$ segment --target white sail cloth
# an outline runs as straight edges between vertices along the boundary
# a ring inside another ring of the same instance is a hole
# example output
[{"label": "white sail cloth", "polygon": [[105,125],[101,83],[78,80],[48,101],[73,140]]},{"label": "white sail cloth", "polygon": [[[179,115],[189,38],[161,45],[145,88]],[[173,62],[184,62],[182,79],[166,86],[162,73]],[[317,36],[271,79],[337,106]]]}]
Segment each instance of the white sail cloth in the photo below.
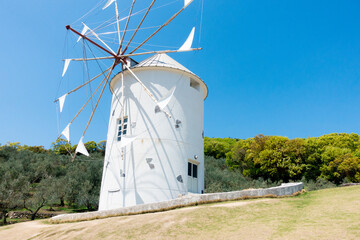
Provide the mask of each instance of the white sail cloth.
[{"label": "white sail cloth", "polygon": [[69,142],[70,140],[70,128],[69,130],[70,124],[68,124],[66,128],[62,131],[61,135],[63,135]]},{"label": "white sail cloth", "polygon": [[185,7],[193,1],[194,0],[184,0],[184,5]]},{"label": "white sail cloth", "polygon": [[60,112],[62,112],[63,108],[66,98],[66,96],[69,94],[66,94],[64,95],[59,98],[58,99],[60,108]]},{"label": "white sail cloth", "polygon": [[83,142],[83,138],[82,136],[78,144],[76,149],[75,154],[78,153],[80,153],[86,156],[89,156],[89,154]]},{"label": "white sail cloth", "polygon": [[168,105],[172,98],[174,94],[176,88],[175,86],[168,91],[168,92],[162,99],[157,102],[157,104],[162,111],[167,105]]},{"label": "white sail cloth", "polygon": [[121,148],[125,147],[133,142],[137,139],[137,136],[131,136],[133,137],[127,136],[129,137],[123,136],[121,137],[120,146]]},{"label": "white sail cloth", "polygon": [[63,71],[62,76],[63,78],[66,73],[68,68],[71,61],[71,59],[65,59]]},{"label": "white sail cloth", "polygon": [[117,0],[108,0],[108,1],[104,7],[102,9],[104,10],[112,4],[112,3],[116,1]]},{"label": "white sail cloth", "polygon": [[84,27],[85,28],[89,31],[101,42],[114,54],[116,53],[101,39],[100,38],[95,32],[86,25],[83,23]]},{"label": "white sail cloth", "polygon": [[184,44],[179,48],[179,51],[184,51],[191,50],[191,47],[193,42],[195,31],[195,27],[193,27],[193,28]]},{"label": "white sail cloth", "polygon": [[[81,35],[85,35],[85,34],[89,29],[83,22],[84,27],[81,33]],[[78,43],[80,41],[81,37],[80,35],[77,41]]]}]

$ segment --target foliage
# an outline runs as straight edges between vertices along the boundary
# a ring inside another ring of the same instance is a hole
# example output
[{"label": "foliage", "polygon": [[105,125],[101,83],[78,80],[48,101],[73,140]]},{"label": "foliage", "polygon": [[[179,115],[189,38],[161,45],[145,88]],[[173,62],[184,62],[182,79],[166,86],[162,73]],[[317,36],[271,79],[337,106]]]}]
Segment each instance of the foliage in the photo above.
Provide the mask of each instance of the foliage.
[{"label": "foliage", "polygon": [[[73,145],[68,141],[66,139],[60,138],[59,139],[52,143],[51,146],[51,150],[57,154],[65,155],[69,155],[74,154],[76,150],[77,144]],[[93,141],[89,141],[84,144],[86,148],[89,153],[100,153],[105,156],[105,151],[106,141],[101,141],[97,143]]]},{"label": "foliage", "polygon": [[23,187],[26,182],[25,178],[15,171],[12,170],[8,165],[1,163],[0,168],[0,211],[3,217],[3,224],[6,224],[6,220],[8,212],[20,206],[21,202],[20,200],[23,193]]},{"label": "foliage", "polygon": [[51,187],[51,181],[48,177],[47,179],[43,179],[37,184],[32,187],[31,187],[29,183],[25,184],[23,187],[25,191],[22,197],[24,210],[25,209],[31,213],[31,220],[35,220],[36,215],[42,207],[44,207],[52,198],[53,189]]},{"label": "foliage", "polygon": [[0,147],[0,210],[4,223],[6,222],[7,213],[14,209],[25,209],[31,213],[31,220],[35,219],[39,210],[45,206],[53,206],[57,205],[64,206],[66,202],[74,206],[85,207],[90,210],[97,210],[103,160],[103,153],[93,152],[90,158],[79,156],[73,162],[70,155],[62,154],[60,144],[54,147],[60,151],[34,151],[30,148],[21,146],[17,143],[15,144],[10,144]]},{"label": "foliage", "polygon": [[[286,137],[259,135],[253,138],[244,140],[238,140],[226,154],[226,162],[228,167],[233,170],[237,169],[241,171],[243,175],[255,179],[262,178],[273,182],[280,181],[286,182],[299,180],[303,178],[307,181],[316,181],[319,179],[325,179],[334,183],[339,184],[345,181],[360,182],[360,138],[358,134],[333,133],[316,138],[298,139],[290,139]],[[217,156],[213,152],[212,156]]]},{"label": "foliage", "polygon": [[[259,135],[249,139],[209,138],[204,138],[205,166],[205,192],[216,192],[233,191],[243,189],[275,186],[283,182],[303,181],[308,190],[330,187],[346,182],[360,182],[360,137],[356,134],[334,133],[315,138],[298,139],[290,139],[286,137]],[[40,146],[23,146],[16,142],[0,146],[0,213],[5,224],[8,212],[14,209],[27,209],[32,215],[31,219],[35,219],[39,210],[45,206],[70,206],[74,208],[85,208],[89,210],[97,210],[106,141],[97,142],[91,141],[84,144],[91,154],[89,158],[79,154],[73,162],[72,155],[77,147],[62,138],[51,144],[51,149],[47,150]]]},{"label": "foliage", "polygon": [[221,139],[223,138],[211,138],[205,137],[204,142],[204,151],[205,155],[210,156],[212,156],[216,158],[224,158],[226,157],[226,153],[229,152],[237,140],[235,139],[227,138]]},{"label": "foliage", "polygon": [[267,182],[262,179],[256,180],[243,176],[239,170],[230,170],[226,165],[226,161],[222,158],[218,159],[209,156],[205,156],[205,193],[219,192],[223,192],[240,190],[252,188],[263,188],[275,186],[280,183]]}]

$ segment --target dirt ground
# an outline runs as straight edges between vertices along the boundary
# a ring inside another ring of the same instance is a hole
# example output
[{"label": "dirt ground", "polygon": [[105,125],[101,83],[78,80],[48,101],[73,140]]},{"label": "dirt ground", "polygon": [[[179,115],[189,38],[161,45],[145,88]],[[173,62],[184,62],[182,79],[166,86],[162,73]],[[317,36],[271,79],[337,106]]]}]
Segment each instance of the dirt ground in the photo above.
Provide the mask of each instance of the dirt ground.
[{"label": "dirt ground", "polygon": [[274,199],[264,199],[228,202],[190,207],[157,213],[129,216],[117,217],[74,223],[57,224],[53,225],[44,220],[16,224],[0,228],[0,239],[87,239],[216,239],[360,239],[360,186],[330,189],[307,193],[297,197]]},{"label": "dirt ground", "polygon": [[[117,217],[76,223],[54,224],[50,224],[45,220],[40,220],[16,224],[0,228],[0,239],[18,240],[29,239],[110,239],[114,239],[112,233],[116,230],[113,225],[120,226],[130,233],[125,238],[137,238],[136,231],[130,231],[132,227],[138,228],[139,225],[147,225],[155,221],[162,226],[160,229],[157,227],[160,231],[155,235],[152,234],[148,235],[149,239],[156,239],[166,237],[166,233],[169,228],[177,224],[182,224],[186,223],[188,219],[183,214],[187,212],[191,212],[210,207],[213,208],[233,208],[266,201],[274,201],[274,199],[258,199],[260,200],[246,201],[228,202],[217,204],[191,207],[183,208],[164,212],[122,217]],[[92,230],[99,228],[101,226],[101,233]],[[106,233],[108,228],[109,234]],[[162,236],[157,235],[159,232]]]}]

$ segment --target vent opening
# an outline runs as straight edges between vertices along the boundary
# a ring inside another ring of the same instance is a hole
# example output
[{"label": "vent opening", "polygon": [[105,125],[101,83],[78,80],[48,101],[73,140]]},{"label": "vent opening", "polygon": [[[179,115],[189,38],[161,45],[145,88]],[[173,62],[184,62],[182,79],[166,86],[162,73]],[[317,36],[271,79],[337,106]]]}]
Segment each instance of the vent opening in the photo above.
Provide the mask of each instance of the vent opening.
[{"label": "vent opening", "polygon": [[200,84],[195,80],[191,78],[190,79],[190,87],[194,88],[199,91],[200,91]]}]

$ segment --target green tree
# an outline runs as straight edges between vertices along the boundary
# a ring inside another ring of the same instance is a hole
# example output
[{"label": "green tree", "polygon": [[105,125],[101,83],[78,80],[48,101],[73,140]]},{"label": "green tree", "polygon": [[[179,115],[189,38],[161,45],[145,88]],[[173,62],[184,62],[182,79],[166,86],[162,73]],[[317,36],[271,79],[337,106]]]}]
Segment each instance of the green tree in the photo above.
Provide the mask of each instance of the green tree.
[{"label": "green tree", "polygon": [[52,151],[53,151],[57,154],[67,155],[71,153],[72,147],[70,142],[65,139],[61,138],[59,138],[59,139],[52,143],[51,146]]},{"label": "green tree", "polygon": [[237,139],[225,138],[224,139],[218,138],[211,138],[205,137],[204,140],[204,151],[205,155],[210,156],[212,156],[216,158],[225,158],[227,153],[230,151],[234,144],[238,141]]},{"label": "green tree", "polygon": [[47,203],[50,203],[50,200],[53,199],[53,191],[52,187],[51,189],[52,181],[49,177],[48,179],[42,179],[41,182],[32,187],[28,183],[25,187],[26,190],[27,188],[26,194],[23,194],[23,205],[24,209],[25,209],[31,213],[31,220],[35,220],[36,216],[40,209],[44,207]]},{"label": "green tree", "polygon": [[97,142],[98,150],[98,151],[104,155],[105,155],[106,146],[106,142],[104,139],[102,142],[101,140],[98,144]]},{"label": "green tree", "polygon": [[26,178],[12,171],[11,170],[9,165],[3,162],[0,167],[0,179],[1,177],[0,186],[0,211],[3,217],[3,223],[4,225],[8,222],[6,221],[8,212],[17,208],[22,205],[20,200],[23,193],[23,187],[26,182]]},{"label": "green tree", "polygon": [[337,184],[342,183],[345,178],[352,182],[360,182],[360,159],[357,157],[349,153],[343,154],[337,154],[334,159],[325,164],[321,168],[321,176],[329,181],[333,182]]}]

